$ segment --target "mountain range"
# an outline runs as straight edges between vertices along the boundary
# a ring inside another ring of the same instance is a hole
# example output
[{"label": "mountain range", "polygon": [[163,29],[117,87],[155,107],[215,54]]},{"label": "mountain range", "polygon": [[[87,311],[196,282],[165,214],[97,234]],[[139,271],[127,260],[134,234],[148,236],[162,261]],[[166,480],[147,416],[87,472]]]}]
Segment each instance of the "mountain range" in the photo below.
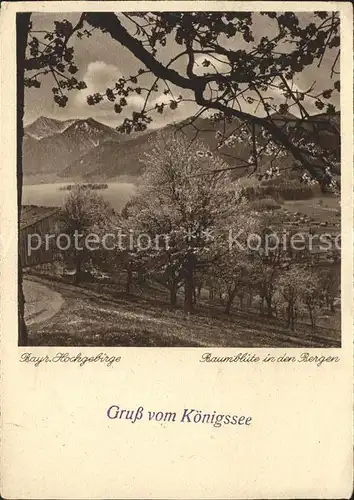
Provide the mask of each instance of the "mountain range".
[{"label": "mountain range", "polygon": [[75,122],[75,119],[63,121],[42,116],[26,127],[26,136],[29,136],[34,139],[39,140],[62,132]]},{"label": "mountain range", "polygon": [[[216,124],[210,119],[200,117],[190,125],[188,120],[172,125],[168,125],[162,129],[155,129],[139,134],[124,134],[92,118],[82,119],[74,119],[63,121],[42,116],[29,125],[25,127],[23,143],[23,165],[24,183],[30,183],[64,181],[114,180],[122,176],[137,177],[141,172],[141,157],[150,149],[150,142],[159,133],[169,132],[183,127],[183,132],[191,141],[196,137],[214,151],[218,142],[216,132],[226,125]],[[317,141],[330,148],[339,148],[338,135],[334,133],[333,127],[339,126],[339,114],[334,115],[321,114],[312,116],[303,127],[311,133],[315,123],[317,132]],[[237,143],[230,146],[224,146],[216,152],[232,167],[240,166],[234,170],[236,176],[242,175],[246,169],[240,165],[244,165],[250,155],[249,147],[242,143]],[[299,120],[288,112],[286,115],[273,115],[272,118],[280,127],[289,122],[294,123]],[[237,120],[232,120],[222,131],[227,135],[237,127]]]},{"label": "mountain range", "polygon": [[41,117],[25,128],[23,144],[23,166],[24,176],[32,175],[49,174],[59,175],[62,171],[74,161],[92,149],[108,141],[113,141],[118,142],[122,140],[122,135],[115,130],[91,118],[85,119],[70,120],[62,122],[51,118]]}]

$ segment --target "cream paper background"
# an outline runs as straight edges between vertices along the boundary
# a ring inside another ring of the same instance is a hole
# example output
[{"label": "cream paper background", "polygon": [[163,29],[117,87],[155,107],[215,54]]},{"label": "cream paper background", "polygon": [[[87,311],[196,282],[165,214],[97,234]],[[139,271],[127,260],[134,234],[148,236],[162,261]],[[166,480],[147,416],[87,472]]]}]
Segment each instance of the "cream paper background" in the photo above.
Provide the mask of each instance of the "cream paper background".
[{"label": "cream paper background", "polygon": [[[353,487],[352,309],[353,243],[352,138],[353,99],[352,10],[349,3],[271,2],[46,2],[4,3],[1,14],[1,318],[1,428],[1,495],[7,499],[163,499],[332,498],[349,498]],[[217,355],[233,355],[240,351],[279,356],[284,353],[295,356],[308,349],[293,349],[97,348],[18,348],[17,342],[16,159],[16,120],[15,11],[48,11],[67,12],[73,10],[141,10],[288,10],[299,11],[340,10],[342,15],[341,36],[341,105],[343,165],[342,174],[342,244],[343,248],[342,283],[343,345],[341,349],[311,349],[311,354],[339,355],[342,361],[317,367],[313,364],[234,364],[199,363],[201,354],[207,351]],[[183,412],[183,408],[194,408],[209,412],[252,415],[254,421],[250,427],[202,425],[140,421],[132,425],[129,421],[107,420],[106,410],[112,403],[131,410],[143,405],[144,409]],[[37,355],[54,354],[60,351],[93,355],[101,352],[123,357],[121,362],[108,368],[98,363],[81,367],[77,364],[43,364],[38,367],[19,362],[20,353],[31,352]]]}]

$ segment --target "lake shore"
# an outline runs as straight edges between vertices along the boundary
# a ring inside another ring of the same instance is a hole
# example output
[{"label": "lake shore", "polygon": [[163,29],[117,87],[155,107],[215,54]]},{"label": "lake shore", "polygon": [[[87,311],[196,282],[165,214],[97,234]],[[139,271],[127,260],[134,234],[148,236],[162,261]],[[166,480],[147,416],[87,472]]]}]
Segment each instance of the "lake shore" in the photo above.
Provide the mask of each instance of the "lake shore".
[{"label": "lake shore", "polygon": [[[24,184],[22,190],[22,205],[53,206],[61,206],[65,203],[65,199],[71,191],[65,188],[71,183],[70,181],[58,183]],[[134,195],[136,191],[136,184],[131,182],[121,180],[118,182],[107,182],[107,188],[97,190],[97,192],[101,194],[105,201],[109,203],[113,209],[120,211],[125,205]]]}]

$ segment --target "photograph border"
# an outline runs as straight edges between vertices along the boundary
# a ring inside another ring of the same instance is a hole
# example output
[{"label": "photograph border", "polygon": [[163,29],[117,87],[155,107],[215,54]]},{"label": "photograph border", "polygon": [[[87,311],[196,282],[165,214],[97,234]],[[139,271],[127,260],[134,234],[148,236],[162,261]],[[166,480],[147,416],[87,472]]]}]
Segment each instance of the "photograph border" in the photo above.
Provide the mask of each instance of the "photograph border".
[{"label": "photograph border", "polygon": [[[143,2],[119,1],[115,2],[67,1],[23,2],[15,0],[3,3],[1,11],[0,81],[1,109],[0,134],[2,194],[1,201],[1,250],[0,277],[2,290],[0,306],[1,328],[0,336],[2,356],[1,370],[2,446],[1,465],[4,472],[1,487],[6,498],[31,498],[39,492],[38,486],[25,475],[23,486],[16,484],[17,473],[14,468],[16,463],[22,465],[22,458],[10,457],[11,446],[18,450],[20,445],[13,433],[4,430],[4,421],[8,421],[18,414],[24,392],[19,393],[14,401],[13,390],[22,386],[24,391],[36,383],[44,386],[43,377],[50,375],[58,386],[68,380],[66,374],[60,382],[60,374],[65,372],[49,366],[42,367],[32,375],[20,361],[21,355],[35,351],[38,356],[57,353],[61,347],[19,347],[17,343],[17,305],[18,295],[17,280],[18,276],[17,255],[18,223],[17,186],[16,164],[17,146],[16,80],[16,52],[12,51],[16,42],[15,19],[16,12],[61,12],[89,10],[95,11],[188,10],[219,10],[263,11],[284,4],[280,2],[240,2],[224,1],[163,2],[157,1]],[[341,445],[353,448],[353,244],[353,15],[351,2],[286,2],[286,9],[300,12],[326,10],[339,10],[341,14],[341,164],[347,167],[342,170],[341,217],[342,248],[341,271],[341,289],[342,347],[338,348],[310,349],[315,354],[340,355],[340,367],[331,366],[324,379],[327,384],[336,376],[343,384],[338,390],[343,415],[338,421],[345,426],[346,439],[342,438]],[[140,367],[139,358],[148,357],[149,361],[157,366],[167,365],[171,373],[179,374],[182,360],[191,374],[201,373],[199,361],[200,355],[208,349],[201,347],[152,348],[138,347],[108,347],[103,349],[95,347],[64,347],[73,356],[79,351],[88,356],[103,350],[113,355],[115,352]],[[317,488],[314,497],[295,489],[295,496],[288,490],[281,495],[276,487],[276,477],[271,478],[275,498],[351,498],[353,490],[353,453],[343,474],[341,487],[336,483],[331,490],[326,482]],[[50,497],[71,498],[74,486],[70,480],[67,491],[53,481],[52,485],[58,494]],[[300,348],[276,348],[251,348],[256,354],[295,352]],[[249,352],[251,349],[228,347],[211,348],[216,353]],[[240,498],[272,498],[267,491],[265,496],[257,496],[257,487]],[[104,498],[126,498],[126,489],[122,489],[122,496],[110,496],[106,485],[101,485]],[[144,484],[140,484],[130,498],[144,498]],[[227,482],[219,496],[214,492],[210,499],[230,495]],[[76,370],[73,387],[79,387],[83,376]],[[178,497],[172,492],[171,498],[191,498],[185,490],[181,490]],[[93,385],[92,374],[98,366],[90,366],[86,376]],[[49,485],[46,481],[43,487],[43,499],[48,498]],[[244,390],[249,391],[261,383],[259,379]],[[203,384],[195,380],[195,386],[203,391]],[[41,430],[39,426],[32,430],[38,437]],[[42,398],[49,397],[47,384]],[[176,399],[181,400],[181,391],[175,391]],[[284,377],[284,372],[277,366],[275,371]],[[136,439],[143,439],[144,434],[138,431]],[[75,399],[68,390],[68,397],[73,404]],[[290,479],[284,478],[285,484],[290,484]],[[96,491],[91,498],[99,498]],[[123,370],[132,370],[128,364]],[[24,404],[30,400],[24,396]],[[107,388],[103,394],[108,398]],[[53,419],[53,426],[59,421]],[[301,478],[294,477],[294,483]],[[72,367],[67,372],[74,373]],[[315,390],[310,397],[315,398]],[[85,498],[81,494],[75,498]],[[153,399],[151,391],[147,394]]]}]

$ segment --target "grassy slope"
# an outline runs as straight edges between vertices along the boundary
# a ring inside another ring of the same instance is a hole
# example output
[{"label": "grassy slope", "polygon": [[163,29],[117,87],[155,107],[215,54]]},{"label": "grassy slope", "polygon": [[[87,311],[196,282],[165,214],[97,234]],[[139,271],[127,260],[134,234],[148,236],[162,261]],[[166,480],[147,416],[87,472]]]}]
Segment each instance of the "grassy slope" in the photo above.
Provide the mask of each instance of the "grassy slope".
[{"label": "grassy slope", "polygon": [[30,327],[31,345],[82,346],[125,346],[166,347],[170,346],[205,347],[318,347],[340,346],[340,333],[329,329],[312,332],[302,325],[297,332],[291,333],[277,320],[270,321],[254,315],[238,312],[228,316],[206,304],[199,306],[197,313],[187,318],[181,309],[170,309],[168,305],[159,299],[149,300],[149,290],[145,291],[144,295],[127,297],[121,292],[116,292],[107,286],[88,285],[77,287],[66,283],[52,282],[39,278],[33,278],[49,285],[63,296],[65,304],[57,314],[47,321]]},{"label": "grassy slope", "polygon": [[337,215],[340,210],[339,198],[332,196],[326,196],[322,197],[317,197],[307,200],[284,201],[284,208],[290,212],[298,212],[314,218],[317,222],[326,221],[330,224],[335,223],[335,224],[340,222],[340,217]]}]

